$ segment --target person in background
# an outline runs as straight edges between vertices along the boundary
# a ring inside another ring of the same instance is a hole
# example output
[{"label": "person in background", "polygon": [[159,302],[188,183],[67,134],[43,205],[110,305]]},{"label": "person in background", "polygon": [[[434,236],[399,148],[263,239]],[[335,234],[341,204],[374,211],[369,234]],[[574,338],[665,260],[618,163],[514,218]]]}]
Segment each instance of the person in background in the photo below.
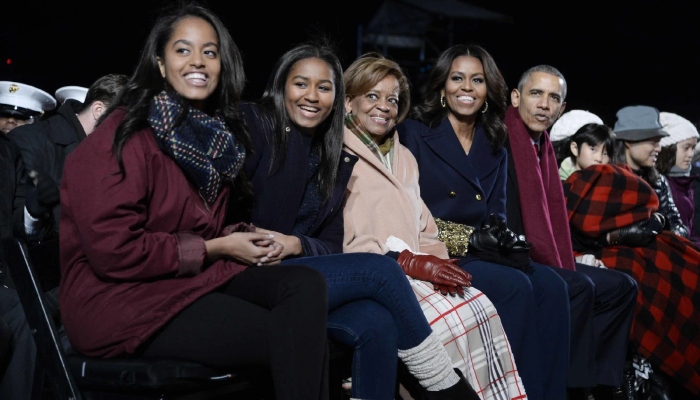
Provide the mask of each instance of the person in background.
[{"label": "person in background", "polygon": [[[572,173],[563,184],[575,256],[588,255],[600,260],[609,269],[622,272],[634,278],[640,287],[630,338],[630,350],[624,374],[632,379],[628,398],[644,395],[651,399],[695,399],[700,392],[700,349],[696,346],[700,323],[697,317],[700,306],[700,251],[688,240],[663,227],[665,218],[660,212],[660,200],[653,188],[625,163],[595,164]],[[621,118],[635,117],[626,120],[624,134],[629,140],[638,137],[659,135],[661,127],[656,119],[622,113]],[[601,135],[609,135],[608,126],[596,125]],[[654,145],[649,145],[647,152],[653,151]]]},{"label": "person in background", "polygon": [[[451,257],[460,258],[458,264],[473,277],[472,285],[491,299],[499,314],[529,399],[560,399],[566,396],[565,386],[570,334],[568,302],[566,284],[556,273],[545,267],[530,262],[529,251],[515,252],[499,243],[512,237],[503,220],[505,213],[505,183],[507,167],[507,154],[503,146],[507,133],[503,120],[506,107],[506,84],[492,56],[480,46],[459,44],[444,50],[431,70],[422,101],[411,110],[410,117],[397,125],[400,142],[410,150],[418,165],[421,197],[438,223],[439,239],[446,243]],[[484,229],[494,234],[494,251],[483,253],[476,239]],[[491,214],[502,221],[493,224]],[[512,246],[516,241],[503,242]]]},{"label": "person in background", "polygon": [[33,86],[21,83],[8,81],[0,81],[0,132],[7,134],[16,127],[33,123],[45,113],[54,109],[57,104],[55,99],[50,95],[44,91]]},{"label": "person in background", "polygon": [[614,159],[618,162],[625,163],[637,174],[653,187],[660,201],[659,212],[664,218],[664,228],[672,230],[677,235],[685,238],[689,236],[688,228],[683,222],[674,201],[665,176],[659,173],[656,167],[657,158],[661,150],[660,140],[670,135],[663,130],[660,120],[660,114],[657,108],[644,105],[635,105],[621,108],[617,113],[614,129],[616,136],[616,147]]},{"label": "person in background", "polygon": [[[446,246],[437,239],[438,233],[434,219],[420,197],[417,163],[409,150],[400,143],[395,127],[407,115],[410,108],[410,87],[408,79],[398,64],[378,53],[367,53],[353,62],[344,72],[346,98],[345,137],[344,141],[346,151],[358,157],[348,187],[343,210],[345,226],[343,252],[394,253],[394,257],[400,258],[410,254],[429,254],[445,259],[449,258]],[[499,315],[489,298],[474,287],[454,292],[434,282],[410,278],[410,284],[433,331],[439,335],[452,360],[452,366],[459,370],[482,399],[523,399],[526,395]],[[411,386],[403,382],[410,393]]]},{"label": "person in background", "polygon": [[659,173],[665,177],[673,201],[677,208],[682,222],[688,229],[690,240],[700,247],[700,235],[696,235],[694,225],[695,203],[693,185],[697,185],[698,175],[691,175],[692,160],[695,148],[700,137],[697,128],[687,119],[677,114],[666,112],[660,112],[659,119],[663,130],[670,135],[660,139],[661,148],[655,165]]},{"label": "person in background", "polygon": [[[32,123],[44,113],[55,108],[56,100],[47,93],[30,85],[14,82],[2,81],[0,85],[0,147],[0,187],[0,238],[15,237],[25,237],[24,222],[28,212],[25,206],[25,188],[26,172],[20,149],[15,142],[8,137],[9,133],[19,126]],[[10,358],[6,367],[4,376],[0,376],[0,398],[23,400],[31,398],[36,354],[36,347],[17,294],[12,278],[0,259],[0,317],[5,320],[12,333]]]},{"label": "person in background", "polygon": [[505,122],[508,129],[508,167],[506,195],[506,209],[508,226],[518,234],[524,233],[532,243],[531,256],[534,261],[549,266],[567,282],[571,315],[571,348],[569,366],[566,380],[571,399],[587,398],[590,392],[600,392],[600,396],[612,396],[611,392],[623,386],[623,373],[638,290],[636,281],[622,272],[576,262],[572,250],[571,232],[557,163],[548,131],[565,110],[567,90],[566,80],[559,70],[549,65],[537,65],[525,71],[511,93],[511,105],[506,112]]},{"label": "person in background", "polygon": [[26,181],[25,193],[28,215],[25,220],[28,236],[40,240],[45,240],[57,234],[60,220],[60,207],[59,190],[66,158],[95,128],[101,116],[127,82],[128,76],[121,74],[108,74],[97,79],[87,91],[84,102],[62,96],[79,95],[73,87],[56,91],[63,103],[55,115],[39,122],[19,127],[7,135],[20,147],[27,174],[31,178]]},{"label": "person in background", "polygon": [[61,317],[73,349],[91,357],[139,356],[149,358],[175,358],[223,369],[269,370],[275,399],[328,399],[327,288],[322,275],[301,263],[280,267],[256,267],[262,258],[278,255],[283,247],[271,234],[256,233],[250,224],[225,219],[229,199],[250,190],[240,171],[251,143],[244,123],[236,109],[246,82],[241,54],[222,21],[208,9],[190,2],[162,10],[147,36],[138,64],[125,87],[105,112],[97,128],[67,157],[61,184],[60,256],[61,260]]},{"label": "person in background", "polygon": [[[550,131],[550,138],[555,151],[555,154],[559,168],[560,179],[565,180],[573,171],[582,168],[578,163],[580,161],[579,154],[584,157],[583,163],[587,166],[596,161],[609,161],[614,149],[608,149],[605,145],[591,137],[587,137],[586,140],[572,140],[572,136],[582,127],[587,124],[593,124],[604,125],[604,122],[596,115],[588,111],[582,110],[571,110],[566,112],[555,122]],[[606,152],[604,157],[602,152]]]}]

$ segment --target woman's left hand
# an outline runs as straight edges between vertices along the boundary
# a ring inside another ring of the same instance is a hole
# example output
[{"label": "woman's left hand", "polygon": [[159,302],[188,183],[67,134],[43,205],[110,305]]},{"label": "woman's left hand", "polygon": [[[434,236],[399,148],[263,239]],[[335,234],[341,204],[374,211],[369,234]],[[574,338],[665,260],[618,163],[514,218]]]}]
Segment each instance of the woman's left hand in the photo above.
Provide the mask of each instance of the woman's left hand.
[{"label": "woman's left hand", "polygon": [[579,263],[595,267],[603,268],[607,268],[601,260],[597,259],[594,255],[590,254],[584,254],[575,257],[575,261]]},{"label": "woman's left hand", "polygon": [[259,265],[276,264],[285,259],[291,256],[303,254],[300,239],[292,235],[287,235],[274,231],[256,227],[256,233],[265,233],[274,235],[274,241],[280,243],[283,247],[280,251],[267,257],[263,257],[258,264]]}]

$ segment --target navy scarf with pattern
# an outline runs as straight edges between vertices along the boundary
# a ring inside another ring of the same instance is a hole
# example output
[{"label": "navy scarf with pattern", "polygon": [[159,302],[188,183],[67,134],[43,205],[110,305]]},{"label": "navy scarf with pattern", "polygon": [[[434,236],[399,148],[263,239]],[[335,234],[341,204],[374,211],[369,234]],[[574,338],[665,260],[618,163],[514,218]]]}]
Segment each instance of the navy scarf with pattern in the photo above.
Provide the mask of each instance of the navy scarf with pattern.
[{"label": "navy scarf with pattern", "polygon": [[225,182],[232,182],[241,168],[245,157],[245,148],[228,129],[223,118],[219,114],[213,117],[191,107],[187,110],[187,114],[181,124],[175,125],[185,111],[181,105],[164,90],[153,98],[148,119],[149,123],[166,154],[173,158],[191,182],[198,187],[201,196],[209,205],[214,202]]}]

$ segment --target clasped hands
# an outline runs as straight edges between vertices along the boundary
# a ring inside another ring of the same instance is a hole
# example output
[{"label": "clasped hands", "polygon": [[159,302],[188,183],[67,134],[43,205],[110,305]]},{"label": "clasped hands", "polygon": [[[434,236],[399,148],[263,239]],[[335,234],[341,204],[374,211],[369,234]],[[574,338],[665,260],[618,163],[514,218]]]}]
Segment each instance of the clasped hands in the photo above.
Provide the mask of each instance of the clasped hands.
[{"label": "clasped hands", "polygon": [[631,247],[642,247],[646,246],[653,241],[658,234],[664,229],[666,218],[662,213],[654,212],[651,217],[645,220],[637,222],[614,231],[607,234],[607,240],[610,245],[619,245]]},{"label": "clasped hands", "polygon": [[299,240],[296,237],[282,234],[277,232],[266,230],[248,225],[250,227],[243,231],[226,232],[220,237],[207,242],[207,254],[210,259],[215,259],[223,257],[233,259],[245,265],[275,265],[280,263],[282,259],[290,255],[290,249],[294,248],[294,240]]},{"label": "clasped hands", "polygon": [[408,250],[403,250],[399,255],[397,261],[402,268],[405,274],[412,278],[433,283],[435,291],[439,291],[444,295],[457,295],[464,296],[464,287],[471,287],[471,275],[455,264],[458,259],[442,259],[433,255],[423,254],[415,254]]}]

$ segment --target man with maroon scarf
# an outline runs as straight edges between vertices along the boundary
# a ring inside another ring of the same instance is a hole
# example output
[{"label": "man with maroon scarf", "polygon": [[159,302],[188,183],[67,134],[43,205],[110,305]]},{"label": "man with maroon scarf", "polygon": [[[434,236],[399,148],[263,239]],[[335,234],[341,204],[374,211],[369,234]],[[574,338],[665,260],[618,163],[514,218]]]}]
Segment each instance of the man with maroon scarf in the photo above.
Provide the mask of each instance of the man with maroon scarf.
[{"label": "man with maroon scarf", "polygon": [[511,106],[506,112],[508,163],[506,206],[508,227],[516,233],[525,235],[532,242],[531,255],[533,261],[550,266],[559,273],[568,284],[571,315],[571,340],[570,359],[567,383],[571,399],[586,398],[593,387],[609,391],[622,385],[624,364],[638,289],[635,281],[629,276],[619,272],[577,263],[574,259],[566,208],[554,150],[547,131],[564,111],[567,86],[563,75],[555,68],[544,64],[530,68],[522,75],[517,88],[511,91]]}]

